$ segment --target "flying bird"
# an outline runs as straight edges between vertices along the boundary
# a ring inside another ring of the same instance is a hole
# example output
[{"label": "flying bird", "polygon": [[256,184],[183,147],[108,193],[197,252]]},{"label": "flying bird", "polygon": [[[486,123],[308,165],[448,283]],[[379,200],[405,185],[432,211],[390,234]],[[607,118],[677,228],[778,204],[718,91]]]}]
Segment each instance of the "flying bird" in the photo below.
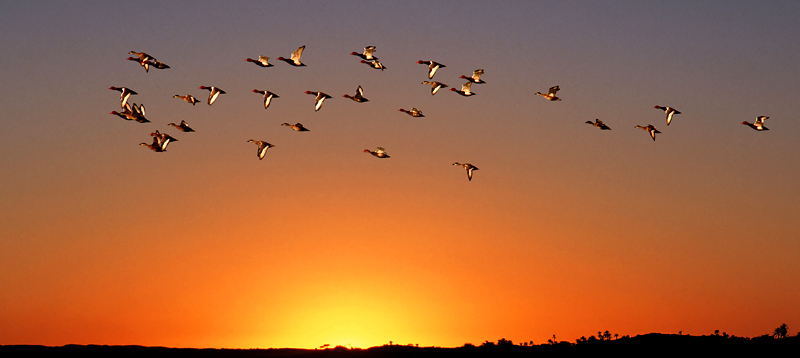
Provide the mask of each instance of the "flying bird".
[{"label": "flying bird", "polygon": [[376,46],[366,46],[364,49],[363,53],[351,52],[351,55],[357,56],[361,58],[363,60],[377,60],[377,57],[372,54],[376,51]]},{"label": "flying bird", "polygon": [[257,59],[247,58],[246,60],[247,62],[251,62],[258,66],[263,67],[272,67],[273,65],[268,62],[270,58],[262,55]]},{"label": "flying bird", "polygon": [[611,128],[604,124],[604,122],[598,119],[596,119],[595,122],[589,121],[584,122],[592,125],[602,130],[611,130]]},{"label": "flying bird", "polygon": [[331,96],[322,92],[311,91],[307,91],[304,93],[308,94],[312,94],[315,95],[315,111],[319,111],[325,99],[329,98],[333,98]]},{"label": "flying bird", "polygon": [[177,125],[174,123],[168,123],[168,126],[171,126],[183,132],[196,132],[190,127],[189,127],[185,120],[183,120]]},{"label": "flying bird", "polygon": [[183,100],[193,105],[194,105],[200,101],[195,98],[195,97],[189,94],[183,96],[179,95],[174,95],[173,98],[178,98]]},{"label": "flying bird", "polygon": [[262,94],[264,98],[264,109],[268,108],[273,98],[281,98],[277,95],[269,91],[263,90],[259,90],[255,89],[251,92]]},{"label": "flying bird", "polygon": [[149,67],[151,64],[151,62],[149,61],[142,61],[138,58],[132,57],[128,57],[127,60],[134,61],[138,63],[144,68],[146,72],[149,72]]},{"label": "flying bird", "polygon": [[556,92],[560,90],[560,87],[557,85],[550,88],[549,89],[547,94],[543,94],[539,92],[534,93],[541,96],[550,101],[561,101],[561,99],[557,97],[556,96]]},{"label": "flying bird", "polygon": [[287,126],[294,130],[294,131],[298,131],[302,132],[305,131],[309,131],[308,129],[304,127],[301,123],[297,123],[293,125],[288,123],[283,123],[282,126]]},{"label": "flying bird", "polygon": [[124,108],[123,108],[122,112],[112,111],[110,114],[116,115],[126,120],[133,120],[140,123],[146,123],[151,122],[145,118],[145,109],[143,105],[138,105],[134,103],[131,107],[131,103],[126,103]]},{"label": "flying bird", "polygon": [[645,128],[644,126],[636,125],[635,128],[639,128],[644,130],[648,132],[653,140],[654,142],[655,140],[656,136],[656,133],[662,133],[656,129],[653,125],[649,124]]},{"label": "flying bird", "polygon": [[463,163],[455,162],[451,165],[455,165],[460,166],[466,169],[468,178],[469,181],[473,180],[472,179],[474,169],[475,170],[479,170],[479,168],[478,168],[473,165],[468,163]]},{"label": "flying bird", "polygon": [[212,86],[200,86],[199,89],[209,90],[208,104],[209,106],[213,104],[216,100],[220,94],[226,94],[226,92],[216,87]]},{"label": "flying bird", "polygon": [[258,145],[257,154],[259,160],[262,160],[266,153],[269,148],[274,147],[274,145],[264,141],[259,141],[251,139],[251,140],[246,141],[249,142],[254,143]]},{"label": "flying bird", "polygon": [[386,153],[384,148],[378,146],[376,151],[371,151],[368,149],[364,149],[364,151],[362,152],[369,153],[378,158],[389,158],[390,156]]},{"label": "flying bird", "polygon": [[380,62],[376,59],[368,61],[366,60],[361,60],[360,62],[368,65],[373,68],[382,70],[382,71],[387,68]]},{"label": "flying bird", "polygon": [[150,135],[154,137],[154,144],[156,144],[160,147],[160,151],[165,151],[167,146],[170,142],[174,142],[178,141],[178,140],[165,133],[160,133],[157,129],[154,133],[150,133]]},{"label": "flying bird", "polygon": [[167,69],[171,67],[162,62],[161,62],[154,59],[149,64],[158,69]]},{"label": "flying bird", "polygon": [[470,78],[465,75],[460,76],[459,78],[465,79],[473,83],[482,84],[486,83],[485,81],[481,80],[481,75],[485,73],[483,69],[478,69],[474,71],[473,70],[473,74]]},{"label": "flying bird", "polygon": [[433,61],[426,61],[420,60],[416,62],[419,64],[424,64],[428,65],[428,79],[432,79],[438,69],[441,68],[446,67],[446,66],[437,62]]},{"label": "flying bird", "polygon": [[746,121],[742,122],[741,124],[747,125],[755,130],[759,131],[770,130],[764,126],[764,121],[770,117],[764,116],[759,116],[754,123],[750,123]]},{"label": "flying bird", "polygon": [[681,114],[682,113],[678,111],[671,107],[667,106],[668,107],[662,107],[657,105],[653,108],[664,110],[666,114],[666,121],[667,125],[669,125],[673,119],[673,115],[677,114]]},{"label": "flying bird", "polygon": [[420,83],[423,84],[429,85],[432,87],[431,90],[431,94],[434,95],[442,88],[445,88],[449,86],[445,84],[437,81],[424,81]]},{"label": "flying bird", "polygon": [[422,112],[416,108],[412,108],[411,110],[406,110],[401,108],[399,111],[403,112],[413,117],[425,117]]},{"label": "flying bird", "polygon": [[298,67],[303,66],[307,66],[301,62],[300,61],[300,57],[301,57],[305,47],[305,45],[303,45],[293,52],[290,59],[287,59],[283,57],[278,57],[277,60],[285,61],[291,65]]},{"label": "flying bird", "polygon": [[125,87],[117,87],[111,86],[113,87],[109,87],[109,90],[115,90],[120,92],[121,108],[125,108],[125,106],[128,100],[131,95],[137,95],[138,93]]},{"label": "flying bird", "polygon": [[471,96],[476,94],[472,92],[471,91],[471,86],[473,82],[467,82],[462,85],[461,91],[454,88],[450,88],[450,90],[459,94],[466,97]]},{"label": "flying bird", "polygon": [[343,95],[343,97],[353,100],[353,101],[361,103],[369,101],[368,99],[363,97],[363,90],[361,86],[358,86],[356,90],[355,95],[351,96],[347,94]]}]

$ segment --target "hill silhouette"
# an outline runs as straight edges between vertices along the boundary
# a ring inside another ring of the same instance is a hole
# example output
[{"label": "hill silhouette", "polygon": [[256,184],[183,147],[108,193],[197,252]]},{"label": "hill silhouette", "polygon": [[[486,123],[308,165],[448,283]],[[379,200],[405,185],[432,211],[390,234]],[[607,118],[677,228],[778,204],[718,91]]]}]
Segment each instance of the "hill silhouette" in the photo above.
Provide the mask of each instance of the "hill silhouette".
[{"label": "hill silhouette", "polygon": [[543,357],[586,356],[590,354],[613,354],[617,356],[637,356],[657,354],[749,354],[754,355],[800,353],[800,336],[788,337],[777,339],[769,335],[752,338],[722,336],[718,335],[698,336],[651,333],[647,334],[610,340],[596,340],[573,343],[564,341],[538,345],[516,345],[503,338],[496,343],[487,341],[481,346],[466,344],[461,347],[448,348],[436,347],[421,347],[406,345],[386,345],[363,349],[338,346],[325,349],[298,349],[286,348],[254,349],[170,348],[164,347],[89,345],[68,345],[56,347],[33,345],[10,345],[0,346],[0,357],[59,356],[106,357],[200,357],[283,358],[376,358],[425,357],[438,358],[461,357]]}]

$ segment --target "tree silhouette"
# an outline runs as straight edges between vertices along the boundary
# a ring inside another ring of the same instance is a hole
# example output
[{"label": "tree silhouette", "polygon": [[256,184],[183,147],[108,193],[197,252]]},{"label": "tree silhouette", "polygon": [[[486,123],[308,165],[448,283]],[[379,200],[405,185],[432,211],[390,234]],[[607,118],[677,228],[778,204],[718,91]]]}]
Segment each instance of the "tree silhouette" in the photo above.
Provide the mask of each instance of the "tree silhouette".
[{"label": "tree silhouette", "polygon": [[610,332],[607,329],[603,334],[604,341],[605,340],[610,340],[611,336]]},{"label": "tree silhouette", "polygon": [[785,338],[788,334],[788,327],[784,322],[782,325],[775,329],[773,333],[773,337],[778,338]]}]

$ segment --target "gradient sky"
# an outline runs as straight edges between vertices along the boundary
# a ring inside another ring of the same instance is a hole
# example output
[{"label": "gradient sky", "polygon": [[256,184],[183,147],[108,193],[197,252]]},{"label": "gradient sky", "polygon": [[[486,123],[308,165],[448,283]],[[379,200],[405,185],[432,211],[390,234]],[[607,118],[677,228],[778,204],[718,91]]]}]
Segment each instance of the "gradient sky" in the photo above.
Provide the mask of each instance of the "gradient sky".
[{"label": "gradient sky", "polygon": [[[553,336],[570,341],[605,330],[622,335],[660,333],[762,335],[787,322],[791,333],[800,327],[800,128],[795,111],[800,93],[800,3],[791,1],[539,1],[521,2],[403,1],[68,2],[2,1],[0,75],[0,344],[133,344],[178,347],[316,347],[324,344],[366,347],[388,343],[453,346],[503,338],[540,344]],[[458,88],[473,69],[484,68],[486,84],[472,86],[477,95],[465,98],[445,90],[432,97],[420,59],[445,63],[434,79]],[[119,108],[119,95],[110,86],[126,86],[140,93],[130,101],[145,104],[151,124],[130,123],[108,113]],[[131,50],[148,52],[173,68],[147,72],[126,58]],[[171,96],[190,93],[205,101],[204,84],[227,90],[214,105],[190,105]],[[179,139],[163,154],[140,146],[156,128]],[[348,53],[374,45],[386,71],[372,70]],[[306,91],[322,91],[334,96],[316,113]],[[271,90],[281,96],[266,111],[253,88]],[[532,94],[560,84],[562,102],[550,102]],[[303,69],[279,62],[304,44]],[[766,114],[768,131],[759,133],[739,123]],[[681,112],[668,128],[656,105],[676,107]],[[341,98],[360,85],[371,102],[360,104]],[[249,139],[276,144],[260,162]],[[260,55],[271,56],[274,67],[260,68],[243,60]],[[651,124],[662,130],[655,142],[634,126]],[[472,163],[480,168],[471,182],[455,161]],[[165,124],[185,120],[198,132],[180,133]],[[383,146],[392,157],[380,160],[361,151]],[[312,131],[299,134],[279,125],[301,121]],[[613,130],[601,132],[584,121],[602,118]],[[396,109],[420,108],[427,117],[411,118]]]}]

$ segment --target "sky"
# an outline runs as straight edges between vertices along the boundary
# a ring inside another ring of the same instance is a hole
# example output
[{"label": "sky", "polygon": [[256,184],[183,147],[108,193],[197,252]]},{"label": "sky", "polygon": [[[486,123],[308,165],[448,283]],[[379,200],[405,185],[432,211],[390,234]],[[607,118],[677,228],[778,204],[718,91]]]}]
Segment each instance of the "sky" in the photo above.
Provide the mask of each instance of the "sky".
[{"label": "sky", "polygon": [[[800,125],[794,112],[800,90],[800,3],[788,1],[532,1],[526,2],[330,1],[78,1],[66,3],[4,1],[0,3],[0,66],[0,213],[0,344],[91,344],[229,348],[314,348],[324,344],[367,347],[389,343],[451,347],[504,339],[540,344],[553,337],[570,341],[606,330],[621,336],[652,333],[763,335],[786,322],[791,332],[800,329],[800,184]],[[470,98],[444,90],[432,96],[422,59],[444,63],[433,79],[458,89],[475,68],[486,71]],[[129,101],[146,105],[148,124],[126,121],[108,113],[119,109],[119,94],[109,86],[125,86],[137,92]],[[127,59],[129,51],[147,52],[172,68],[146,71]],[[178,138],[161,154],[140,146],[155,129]],[[373,45],[386,71],[373,70],[348,53]],[[303,45],[302,68],[276,61]],[[199,86],[216,86],[226,91],[211,107]],[[253,89],[269,90],[279,95],[267,110]],[[741,124],[763,114],[769,131],[759,132]],[[275,144],[260,161],[250,138]],[[535,94],[557,84],[561,101],[547,101]],[[318,112],[308,90],[332,95]],[[245,58],[269,56],[274,67],[259,68]],[[196,133],[181,133],[166,124],[186,120]],[[658,104],[679,110],[669,127]],[[655,141],[635,125],[649,124],[661,131]],[[391,158],[379,159],[362,151],[383,146]],[[344,99],[362,85],[366,104]],[[191,94],[202,100],[195,107],[171,96]],[[478,166],[471,182],[456,161]],[[301,134],[279,124],[302,122],[310,131]],[[604,132],[584,123],[599,118],[613,129]],[[412,118],[397,109],[421,109],[426,117]]]}]

